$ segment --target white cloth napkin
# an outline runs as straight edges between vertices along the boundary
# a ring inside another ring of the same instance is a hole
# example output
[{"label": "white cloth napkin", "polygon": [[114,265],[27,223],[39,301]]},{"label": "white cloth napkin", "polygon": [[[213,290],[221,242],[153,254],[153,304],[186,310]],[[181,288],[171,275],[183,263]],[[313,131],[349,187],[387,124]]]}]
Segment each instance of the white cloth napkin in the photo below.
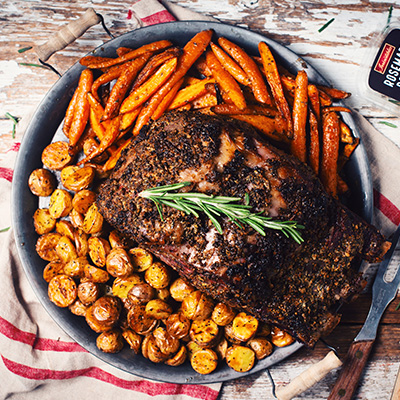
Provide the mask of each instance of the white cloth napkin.
[{"label": "white cloth napkin", "polygon": [[[26,278],[17,255],[12,230],[6,228],[11,226],[10,215],[10,200],[12,169],[23,132],[17,131],[16,143],[7,153],[0,155],[0,265],[1,272],[0,291],[2,298],[0,304],[0,399],[29,400],[45,400],[49,399],[68,400],[91,398],[122,398],[140,400],[153,398],[169,400],[200,399],[209,400],[216,399],[222,384],[202,385],[181,385],[167,384],[141,379],[119,370],[95,358],[70,339],[54,322],[39,303]],[[371,126],[364,118],[356,115],[369,158],[373,177],[376,218],[376,225],[389,235],[400,221],[400,149]],[[156,0],[139,0],[131,6],[129,16],[132,20],[132,26],[142,26],[171,21],[177,19],[186,20],[213,19],[163,1],[169,10]]]}]

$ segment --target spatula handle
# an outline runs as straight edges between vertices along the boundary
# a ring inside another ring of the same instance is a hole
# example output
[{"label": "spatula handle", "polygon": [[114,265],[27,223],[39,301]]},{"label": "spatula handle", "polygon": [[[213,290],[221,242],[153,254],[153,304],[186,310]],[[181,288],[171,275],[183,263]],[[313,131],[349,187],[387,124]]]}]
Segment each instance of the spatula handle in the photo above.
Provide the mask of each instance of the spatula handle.
[{"label": "spatula handle", "polygon": [[101,21],[101,17],[95,12],[93,8],[89,8],[80,18],[71,22],[63,27],[45,43],[35,47],[35,51],[39,58],[44,62],[54,53],[64,48],[82,35],[87,29]]},{"label": "spatula handle", "polygon": [[339,377],[328,398],[328,400],[351,400],[355,392],[361,375],[367,362],[371,350],[374,342],[373,340],[369,341],[358,341],[352,343],[343,364]]}]

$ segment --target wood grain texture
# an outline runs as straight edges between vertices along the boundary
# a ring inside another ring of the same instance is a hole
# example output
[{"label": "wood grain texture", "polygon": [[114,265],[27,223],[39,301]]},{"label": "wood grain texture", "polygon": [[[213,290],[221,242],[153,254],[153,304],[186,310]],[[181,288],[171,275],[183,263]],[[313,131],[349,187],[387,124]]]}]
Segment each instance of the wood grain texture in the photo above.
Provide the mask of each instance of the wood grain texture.
[{"label": "wood grain texture", "polygon": [[[368,53],[371,42],[386,23],[390,6],[393,5],[392,20],[400,18],[400,5],[389,1],[318,0],[314,1],[281,0],[170,0],[170,2],[219,19],[220,21],[247,27],[279,42],[297,53],[318,70],[332,85],[352,93],[350,99],[345,101],[346,105],[360,111],[377,129],[400,146],[400,136],[397,129],[384,124],[389,122],[400,128],[400,118],[387,111],[373,105],[361,95],[359,86],[360,70]],[[33,51],[19,53],[18,49],[43,43],[63,26],[83,14],[87,8],[92,7],[103,16],[106,24],[116,37],[137,27],[136,21],[128,18],[129,1],[115,0],[82,1],[18,0],[0,0],[0,158],[16,142],[21,141],[23,131],[35,109],[58,78],[52,71],[43,68],[21,65],[21,63],[38,63],[37,57]],[[390,399],[400,362],[400,312],[394,309],[400,301],[400,297],[391,304],[383,317],[374,346],[355,395],[356,400]],[[338,350],[339,356],[343,359],[352,341],[361,328],[367,314],[371,300],[369,294],[364,294],[353,303],[342,308],[342,322],[326,340]],[[266,371],[223,384],[220,400],[246,400],[273,399],[271,382]],[[110,39],[100,24],[90,28],[83,36],[63,50],[50,57],[49,62],[58,70],[63,73],[84,55]],[[277,385],[285,385],[314,363],[322,359],[330,351],[321,342],[312,349],[303,348],[286,360],[270,369],[272,377]],[[327,398],[338,375],[336,371],[329,374],[319,383],[298,397],[299,399],[320,400]],[[12,122],[5,117],[6,112],[22,119],[18,126],[16,139],[12,138]],[[332,18],[333,22],[322,32],[317,31]]]},{"label": "wood grain texture", "polygon": [[339,399],[346,400],[351,400],[357,388],[361,374],[362,374],[367,363],[374,341],[369,341],[353,342],[350,347],[340,371],[340,375],[333,388],[327,400],[335,400]]}]

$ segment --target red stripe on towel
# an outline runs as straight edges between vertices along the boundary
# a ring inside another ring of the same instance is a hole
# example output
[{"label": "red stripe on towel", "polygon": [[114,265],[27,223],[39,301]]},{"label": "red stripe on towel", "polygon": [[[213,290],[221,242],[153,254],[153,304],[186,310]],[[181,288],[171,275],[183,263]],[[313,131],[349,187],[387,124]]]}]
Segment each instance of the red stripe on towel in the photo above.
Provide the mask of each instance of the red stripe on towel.
[{"label": "red stripe on towel", "polygon": [[400,224],[400,210],[387,198],[382,194],[376,190],[374,188],[373,192],[374,202],[374,206],[384,214],[393,224],[398,225]]},{"label": "red stripe on towel", "polygon": [[23,331],[16,327],[8,321],[1,317],[0,318],[0,333],[12,340],[32,346],[33,349],[44,351],[74,352],[87,352],[80,345],[74,342],[67,342],[53,339],[39,338],[33,333]]},{"label": "red stripe on towel", "polygon": [[158,12],[147,17],[145,17],[141,18],[142,22],[147,26],[154,25],[159,23],[163,23],[167,22],[176,21],[176,20],[167,10],[163,10],[163,11]]},{"label": "red stripe on towel", "polygon": [[12,361],[2,356],[3,361],[8,370],[24,378],[38,380],[61,380],[72,379],[81,376],[90,377],[106,383],[111,384],[120,388],[144,393],[151,396],[162,395],[174,395],[183,394],[196,399],[205,400],[217,400],[218,392],[206,386],[198,385],[181,385],[166,383],[153,382],[142,380],[135,380],[131,381],[119,378],[97,367],[93,367],[77,370],[64,370],[59,371],[46,369],[41,369],[32,367]]},{"label": "red stripe on towel", "polygon": [[0,179],[4,179],[10,182],[12,181],[13,174],[13,170],[9,168],[0,167]]}]

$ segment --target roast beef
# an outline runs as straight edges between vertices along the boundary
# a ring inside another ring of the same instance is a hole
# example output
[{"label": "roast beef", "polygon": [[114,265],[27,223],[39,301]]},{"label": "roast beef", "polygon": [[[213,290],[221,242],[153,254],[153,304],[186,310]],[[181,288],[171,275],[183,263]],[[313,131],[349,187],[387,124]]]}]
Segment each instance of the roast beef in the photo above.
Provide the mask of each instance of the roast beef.
[{"label": "roast beef", "polygon": [[[145,128],[122,155],[109,179],[101,187],[97,202],[100,212],[111,225],[152,252],[195,286],[212,297],[284,329],[309,346],[313,346],[320,336],[330,332],[340,319],[334,312],[338,302],[345,301],[363,289],[363,281],[358,271],[361,260],[379,261],[385,251],[386,242],[378,231],[326,193],[318,179],[306,165],[263,140],[251,126],[235,120],[188,111],[168,113]],[[209,219],[204,214],[198,218],[170,207],[163,207],[163,221],[153,201],[137,196],[141,191],[157,186],[176,183],[183,181],[193,182],[186,190],[244,198],[247,192],[254,212],[261,212],[278,220],[294,220],[306,227],[301,232],[304,241],[301,245],[277,230],[267,230],[265,237],[247,226],[239,227],[226,218],[220,220],[224,234],[219,234]]]}]

